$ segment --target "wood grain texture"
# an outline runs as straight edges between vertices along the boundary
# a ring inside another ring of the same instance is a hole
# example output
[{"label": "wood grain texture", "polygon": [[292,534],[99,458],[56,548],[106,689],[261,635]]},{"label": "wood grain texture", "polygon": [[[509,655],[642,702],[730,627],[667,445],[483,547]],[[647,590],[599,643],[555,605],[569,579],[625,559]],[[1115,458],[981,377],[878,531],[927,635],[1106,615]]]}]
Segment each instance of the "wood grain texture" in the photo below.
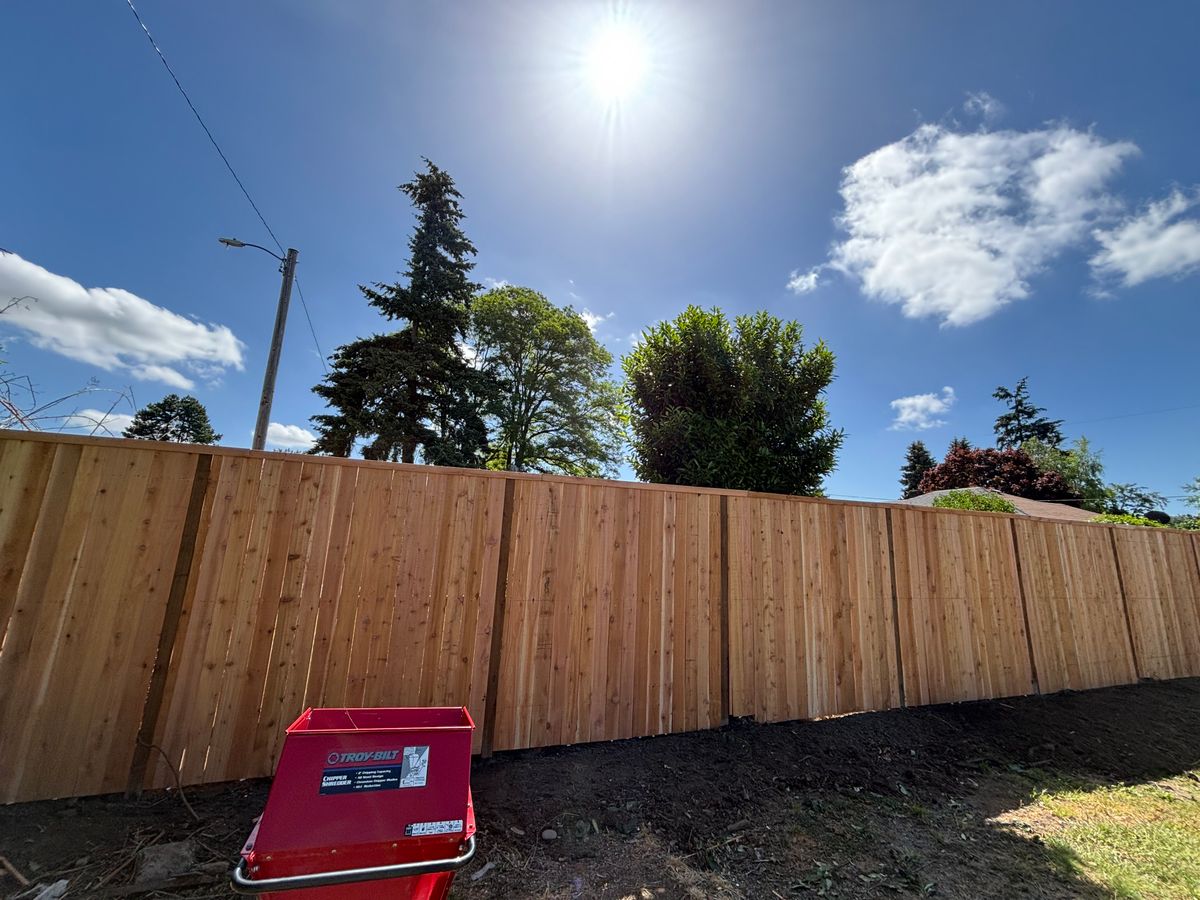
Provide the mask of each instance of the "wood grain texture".
[{"label": "wood grain texture", "polygon": [[1136,682],[1137,676],[1123,601],[1119,574],[1108,527],[1087,524],[1073,524],[1017,519],[1015,525],[1033,648],[1040,688],[1044,694],[1066,689],[1081,689]]},{"label": "wood grain texture", "polygon": [[810,501],[735,497],[729,499],[730,663],[731,714],[770,721],[817,717],[854,711],[884,709],[900,705],[895,649],[886,510],[868,507],[838,507]]},{"label": "wood grain texture", "polygon": [[[308,706],[399,706],[464,705],[483,723],[503,502],[504,480],[404,467],[353,469],[294,457],[282,460],[256,457],[226,459],[213,479],[214,495],[202,545],[197,548],[196,588],[189,596],[159,741],[188,784],[271,774],[285,726]],[[173,778],[161,762],[150,770],[149,785],[166,786]]]},{"label": "wood grain texture", "polygon": [[1121,570],[1139,676],[1165,679],[1200,675],[1200,570],[1195,552],[1196,535],[1166,529],[1123,527],[1111,531]]},{"label": "wood grain texture", "polygon": [[0,759],[5,760],[0,795],[5,802],[120,790],[127,777],[157,644],[196,460],[195,454],[171,454],[127,448],[117,449],[4,441],[0,485],[16,470],[26,481],[12,520],[5,516],[3,573],[9,613],[0,660]]},{"label": "wood grain texture", "polygon": [[892,513],[898,614],[906,700],[908,706],[1029,694],[1034,690],[1009,520],[996,514],[946,515],[940,511],[909,510]]},{"label": "wood grain texture", "polygon": [[494,747],[498,750],[613,739],[713,727],[721,718],[719,498],[681,490],[670,492],[521,481],[515,484],[507,599],[496,705]]}]

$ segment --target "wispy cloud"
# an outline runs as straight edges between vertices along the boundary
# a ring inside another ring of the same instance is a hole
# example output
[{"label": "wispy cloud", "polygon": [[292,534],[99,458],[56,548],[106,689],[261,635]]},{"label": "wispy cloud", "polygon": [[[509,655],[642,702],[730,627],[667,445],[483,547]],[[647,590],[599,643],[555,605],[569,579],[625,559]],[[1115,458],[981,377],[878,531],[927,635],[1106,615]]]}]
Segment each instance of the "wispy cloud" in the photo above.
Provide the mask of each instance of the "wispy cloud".
[{"label": "wispy cloud", "polygon": [[132,424],[134,417],[129,414],[105,411],[89,408],[85,408],[65,417],[61,423],[64,430],[80,431],[103,436],[120,436],[124,430]]},{"label": "wispy cloud", "polygon": [[786,285],[788,290],[798,295],[808,293],[816,289],[820,283],[820,275],[825,266],[815,266],[803,273],[798,270],[793,270]]},{"label": "wispy cloud", "polygon": [[963,104],[963,110],[969,114],[981,117],[985,123],[990,123],[1001,117],[1006,111],[1005,106],[998,100],[985,91],[969,92]]},{"label": "wispy cloud", "polygon": [[606,315],[602,315],[594,313],[584,306],[578,313],[588,326],[589,330],[595,333],[599,325],[615,316],[615,312],[610,312]]},{"label": "wispy cloud", "polygon": [[955,391],[951,386],[944,386],[939,394],[933,393],[919,394],[898,398],[890,402],[891,407],[895,412],[896,416],[888,430],[924,430],[946,425],[946,420],[938,417],[947,414],[956,401]]},{"label": "wispy cloud", "polygon": [[266,444],[279,448],[293,450],[308,450],[316,443],[316,435],[301,426],[269,422],[266,438]]},{"label": "wispy cloud", "polygon": [[499,279],[488,276],[483,276],[482,281],[485,288],[489,290],[498,289],[510,286],[510,282],[504,279]]},{"label": "wispy cloud", "polygon": [[67,277],[49,271],[12,253],[0,253],[0,305],[10,298],[27,298],[0,316],[0,327],[9,326],[25,332],[34,346],[110,371],[124,371],[141,380],[157,381],[186,391],[196,384],[186,372],[202,378],[216,377],[228,368],[242,369],[244,345],[227,326],[197,322],[120,288],[87,288]]},{"label": "wispy cloud", "polygon": [[[832,250],[827,265],[858,281],[866,296],[899,305],[908,317],[937,317],[946,325],[961,326],[977,322],[1030,293],[1029,280],[1066,249],[1087,239],[1091,230],[1120,208],[1104,189],[1126,160],[1139,151],[1132,143],[1106,139],[1062,124],[1032,131],[958,132],[941,125],[923,125],[906,138],[872,152],[845,169],[840,188],[845,208],[836,222],[845,236]],[[813,280],[804,275],[797,285],[803,289]]]},{"label": "wispy cloud", "polygon": [[1200,191],[1188,195],[1177,189],[1165,199],[1147,204],[1143,209],[1109,229],[1098,229],[1093,233],[1101,248],[1090,260],[1093,271],[1102,279],[1114,278],[1128,288],[1159,277],[1180,277],[1200,270],[1200,218],[1183,218],[1184,214],[1200,206]]}]

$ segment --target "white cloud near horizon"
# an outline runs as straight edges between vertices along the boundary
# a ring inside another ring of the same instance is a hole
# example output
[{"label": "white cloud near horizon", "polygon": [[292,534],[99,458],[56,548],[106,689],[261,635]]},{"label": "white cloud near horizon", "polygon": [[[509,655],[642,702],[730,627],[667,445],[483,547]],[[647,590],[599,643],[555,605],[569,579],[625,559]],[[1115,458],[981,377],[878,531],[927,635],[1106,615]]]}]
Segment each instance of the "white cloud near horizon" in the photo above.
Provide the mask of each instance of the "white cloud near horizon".
[{"label": "white cloud near horizon", "polygon": [[1181,277],[1200,270],[1200,218],[1182,218],[1183,214],[1200,206],[1200,190],[1189,196],[1177,189],[1165,199],[1148,203],[1144,208],[1109,229],[1097,229],[1093,234],[1101,249],[1089,260],[1094,273],[1101,279],[1114,278],[1124,287],[1132,287],[1152,279],[1163,277]]},{"label": "white cloud near horizon", "polygon": [[76,430],[103,436],[120,436],[133,422],[133,415],[124,413],[110,412],[90,408],[86,408],[64,417],[62,424],[63,430]]},{"label": "white cloud near horizon", "polygon": [[228,368],[242,369],[244,345],[227,326],[202,323],[159,306],[121,288],[87,288],[68,277],[53,273],[13,253],[0,252],[0,308],[11,298],[27,298],[0,316],[0,327],[14,327],[25,333],[33,346],[109,371],[125,371],[136,379],[161,382],[178,389],[191,390],[196,384],[185,371],[202,378],[214,378]]},{"label": "white cloud near horizon", "polygon": [[[1030,294],[1029,280],[1065,250],[1086,240],[1093,228],[1111,216],[1120,206],[1104,189],[1126,160],[1139,152],[1134,143],[1106,140],[1091,132],[1059,124],[1031,131],[957,132],[944,125],[923,125],[905,138],[874,151],[844,169],[840,190],[845,207],[837,222],[845,237],[833,247],[827,265],[856,280],[868,297],[900,305],[906,317],[938,317],[943,325],[962,326],[977,322]],[[801,275],[801,288],[810,283]]]},{"label": "white cloud near horizon", "polygon": [[889,430],[925,430],[946,425],[946,420],[938,417],[947,414],[956,401],[955,391],[951,386],[944,386],[940,394],[932,393],[921,394],[898,398],[890,402],[890,406],[896,412],[896,417],[889,427]]},{"label": "white cloud near horizon", "polygon": [[316,442],[316,435],[301,426],[269,422],[266,438],[266,444],[274,447],[292,450],[309,450]]}]

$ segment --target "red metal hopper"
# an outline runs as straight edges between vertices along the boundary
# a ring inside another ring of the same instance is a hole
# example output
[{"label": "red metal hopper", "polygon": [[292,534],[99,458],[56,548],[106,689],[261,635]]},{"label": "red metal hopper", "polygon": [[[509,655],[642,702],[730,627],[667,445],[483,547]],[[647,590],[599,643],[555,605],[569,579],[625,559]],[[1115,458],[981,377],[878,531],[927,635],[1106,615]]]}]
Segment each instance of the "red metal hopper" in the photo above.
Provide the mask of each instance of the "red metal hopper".
[{"label": "red metal hopper", "polygon": [[288,728],[266,808],[245,844],[232,882],[238,892],[312,900],[355,900],[359,898],[410,898],[414,900],[441,900],[447,896],[455,871],[470,861],[475,851],[475,824],[469,784],[473,722],[465,707],[424,708],[308,709]]}]

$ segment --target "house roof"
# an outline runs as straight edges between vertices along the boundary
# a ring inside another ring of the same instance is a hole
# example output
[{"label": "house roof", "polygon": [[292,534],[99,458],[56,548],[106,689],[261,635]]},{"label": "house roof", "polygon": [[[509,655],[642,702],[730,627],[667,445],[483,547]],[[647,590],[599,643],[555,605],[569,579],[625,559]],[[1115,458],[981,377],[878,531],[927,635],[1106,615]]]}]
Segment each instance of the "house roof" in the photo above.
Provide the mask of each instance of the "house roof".
[{"label": "house roof", "polygon": [[[1012,503],[1016,510],[1016,514],[1036,518],[1062,521],[1083,522],[1090,521],[1097,513],[1061,503],[1036,501],[981,487],[972,487],[958,490],[968,490],[976,493],[991,494],[1005,498]],[[904,504],[919,506],[931,507],[935,499],[950,492],[949,490],[938,490],[900,501]]]}]

